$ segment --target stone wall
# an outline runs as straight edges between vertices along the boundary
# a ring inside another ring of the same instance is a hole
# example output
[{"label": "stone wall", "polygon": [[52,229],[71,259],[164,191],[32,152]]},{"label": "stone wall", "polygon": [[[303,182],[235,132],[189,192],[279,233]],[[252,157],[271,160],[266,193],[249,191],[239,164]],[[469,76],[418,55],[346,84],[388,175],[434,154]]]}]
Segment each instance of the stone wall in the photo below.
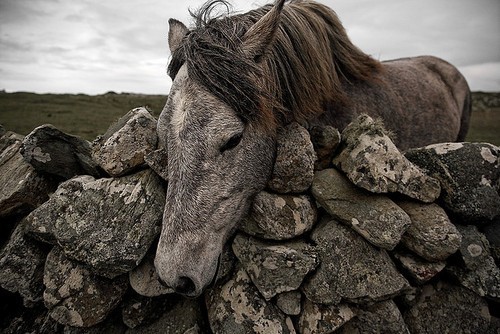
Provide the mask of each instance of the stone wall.
[{"label": "stone wall", "polygon": [[165,152],[156,149],[156,121],[145,108],[138,108],[131,111],[92,143],[64,133],[51,126],[41,126],[24,138],[0,127],[0,228],[3,245],[0,254],[0,293],[2,300],[0,327],[6,333],[381,333],[499,333],[500,299],[500,148],[484,143],[442,143],[401,153],[393,144],[380,123],[362,115],[340,134],[336,129],[326,126],[307,130],[294,123],[279,132],[278,153],[272,177],[266,189],[257,195],[249,214],[224,250],[218,282],[199,299],[184,299],[158,284],[152,264],[160,227],[167,183]]}]

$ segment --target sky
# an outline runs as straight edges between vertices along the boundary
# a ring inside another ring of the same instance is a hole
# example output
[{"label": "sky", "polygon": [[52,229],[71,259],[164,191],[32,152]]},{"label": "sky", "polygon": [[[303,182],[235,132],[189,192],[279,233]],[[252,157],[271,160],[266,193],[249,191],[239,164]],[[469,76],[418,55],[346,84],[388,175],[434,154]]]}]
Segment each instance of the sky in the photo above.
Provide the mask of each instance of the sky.
[{"label": "sky", "polygon": [[[175,0],[0,0],[0,89],[8,92],[27,91],[42,93],[70,93],[101,94],[109,91],[151,94],[168,94],[172,82],[165,72],[170,56],[167,39],[169,18],[176,18],[190,26],[189,8],[195,10],[203,4],[204,0],[179,1]],[[428,54],[440,57],[457,66],[467,79],[473,91],[500,91],[500,0],[319,0],[336,11],[354,44],[367,53],[380,60]],[[269,2],[265,0],[232,0],[233,10],[243,12]]]}]

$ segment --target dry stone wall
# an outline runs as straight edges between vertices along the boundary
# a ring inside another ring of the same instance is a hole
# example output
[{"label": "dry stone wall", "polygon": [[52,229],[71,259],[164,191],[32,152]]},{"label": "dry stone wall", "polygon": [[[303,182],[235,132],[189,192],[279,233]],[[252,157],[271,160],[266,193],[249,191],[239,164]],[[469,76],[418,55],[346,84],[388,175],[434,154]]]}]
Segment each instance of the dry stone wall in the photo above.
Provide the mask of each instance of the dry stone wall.
[{"label": "dry stone wall", "polygon": [[91,143],[48,126],[39,127],[24,138],[0,127],[0,228],[3,244],[0,253],[0,294],[4,303],[0,326],[5,333],[368,333],[500,333],[500,148],[486,143],[443,143],[401,152],[396,148],[380,122],[362,115],[340,133],[332,127],[322,126],[307,130],[295,123],[279,132],[275,169],[266,189],[257,195],[247,217],[240,222],[238,231],[225,247],[217,283],[197,299],[184,299],[159,284],[152,265],[165,201],[167,157],[163,149],[157,149],[156,121],[145,108],[138,108],[129,112],[105,134]]}]

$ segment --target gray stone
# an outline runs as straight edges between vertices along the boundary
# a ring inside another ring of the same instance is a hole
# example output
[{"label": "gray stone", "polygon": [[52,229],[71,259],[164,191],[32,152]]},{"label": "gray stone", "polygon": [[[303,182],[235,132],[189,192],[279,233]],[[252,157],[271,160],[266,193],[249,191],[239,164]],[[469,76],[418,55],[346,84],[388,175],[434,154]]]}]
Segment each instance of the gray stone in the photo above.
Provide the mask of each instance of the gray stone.
[{"label": "gray stone", "polygon": [[436,204],[425,204],[414,202],[404,201],[397,204],[410,216],[412,223],[402,238],[401,243],[406,247],[418,255],[429,261],[443,261],[459,249],[462,238],[460,233],[457,229],[450,221],[446,213],[441,207]]},{"label": "gray stone", "polygon": [[322,334],[333,333],[356,315],[349,306],[345,304],[335,305],[326,305],[316,304],[306,299],[304,303],[304,309],[299,319],[299,332],[302,334]]},{"label": "gray stone", "polygon": [[96,177],[100,176],[99,168],[96,163],[92,160],[91,153],[91,146],[89,142],[81,138],[67,134],[50,125],[43,125],[36,128],[24,138],[21,149],[21,153],[26,161],[32,165],[38,171],[55,175],[64,179],[68,179],[77,175],[83,175],[87,174]]},{"label": "gray stone", "polygon": [[410,276],[415,283],[419,285],[423,284],[430,280],[444,269],[446,265],[446,261],[433,262],[429,262],[417,256],[407,252],[394,252],[393,255],[395,259],[399,262],[401,266]]},{"label": "gray stone", "polygon": [[[64,329],[63,334],[124,334],[127,328],[116,314],[112,314],[103,321],[93,326],[89,327],[79,327],[65,326]],[[60,333],[57,331],[49,331],[47,332],[41,332],[44,333],[50,334],[55,333]]]},{"label": "gray stone", "polygon": [[173,289],[163,286],[159,281],[159,277],[154,266],[154,253],[150,252],[143,258],[141,263],[135,268],[129,272],[129,279],[132,289],[140,295],[149,297],[153,297],[171,293],[175,292]]},{"label": "gray stone", "polygon": [[267,186],[272,190],[279,193],[300,193],[306,191],[310,186],[313,178],[314,170],[314,163],[316,159],[316,155],[308,133],[306,129],[296,123],[291,124],[279,130],[277,140],[277,147],[276,158],[271,178]]},{"label": "gray stone", "polygon": [[298,291],[291,291],[287,292],[284,292],[277,295],[276,300],[276,304],[280,309],[282,311],[286,314],[291,316],[295,316],[301,314],[301,306],[302,294]]},{"label": "gray stone", "polygon": [[44,288],[43,283],[43,270],[48,251],[35,241],[29,238],[24,235],[24,226],[21,222],[15,229],[8,242],[0,252],[0,286],[6,290],[14,293],[17,292],[22,296],[25,307],[31,307],[35,303],[41,301]]},{"label": "gray stone", "polygon": [[136,328],[140,326],[146,326],[158,320],[166,312],[172,309],[178,302],[180,297],[175,295],[161,296],[152,298],[130,293],[129,293],[126,300],[123,301],[121,305],[121,312],[123,323],[129,328]]},{"label": "gray stone", "polygon": [[429,285],[425,286],[418,298],[416,304],[411,308],[403,313],[404,320],[411,333],[497,333],[492,326],[491,319],[486,301],[474,293],[464,288],[456,286],[451,286],[443,283],[439,283],[435,286]]},{"label": "gray stone", "polygon": [[373,333],[396,334],[401,334],[410,333],[404,321],[401,313],[394,301],[390,300],[380,302],[370,305],[362,305],[355,309],[356,317],[343,326],[339,333],[346,334],[350,333],[369,334]]},{"label": "gray stone", "polygon": [[326,169],[315,173],[313,184],[311,189],[314,196],[323,208],[334,218],[352,228],[372,244],[385,249],[392,250],[399,242],[403,234],[410,225],[411,221],[408,215],[390,199],[384,196],[371,194],[352,185],[344,175],[333,169]]},{"label": "gray stone", "polygon": [[331,126],[326,125],[321,125],[312,127],[309,131],[312,143],[315,151],[317,155],[317,159],[315,163],[315,170],[320,170],[325,169],[330,167],[332,163],[332,159],[341,141],[341,137],[339,131],[335,128]]},{"label": "gray stone", "polygon": [[82,265],[65,257],[63,253],[58,247],[54,247],[47,257],[44,274],[44,283],[46,288],[43,295],[45,306],[49,309],[51,317],[61,324],[77,327],[87,327],[92,326],[104,320],[109,313],[119,304],[128,287],[126,276],[121,276],[113,280],[97,276],[88,269]]},{"label": "gray stone", "polygon": [[112,176],[120,176],[129,173],[144,163],[144,157],[156,148],[157,142],[156,125],[157,121],[149,112],[146,108],[140,107],[130,111],[108,129],[104,135],[97,138],[92,144],[92,155],[94,160],[108,173]]},{"label": "gray stone", "polygon": [[0,139],[0,217],[18,213],[25,213],[32,210],[48,199],[48,194],[56,189],[56,183],[46,177],[41,175],[29,164],[24,159],[20,152],[23,136],[10,132],[6,132]]},{"label": "gray stone", "polygon": [[500,197],[498,193],[498,184],[500,177],[500,148],[487,143],[444,143],[431,145],[423,148],[410,150],[404,155],[415,164],[426,170],[432,176],[440,181],[442,189],[442,196],[445,208],[459,221],[465,224],[476,223],[485,223],[492,220],[500,215]]},{"label": "gray stone", "polygon": [[160,231],[165,200],[165,195],[159,177],[150,170],[146,170],[133,175],[114,179],[95,179],[90,176],[80,176],[62,183],[50,199],[27,217],[28,232],[46,242],[57,243],[70,258],[80,261],[88,265],[99,274],[111,278],[131,270],[138,265]]},{"label": "gray stone", "polygon": [[343,143],[340,153],[333,159],[333,163],[339,168],[346,173],[347,177],[356,185],[374,193],[384,193],[395,192],[429,203],[435,201],[440,195],[440,185],[438,181],[426,175],[406,158],[397,148],[388,136],[380,120],[375,121],[367,115],[361,115],[346,127],[342,133]]},{"label": "gray stone", "polygon": [[252,237],[247,237],[240,234],[235,237],[233,244],[233,249],[234,253],[263,297],[268,300],[278,294],[284,292],[298,289],[306,275],[314,269],[318,265],[317,257],[311,246],[301,241],[297,241],[282,243],[260,241]]},{"label": "gray stone", "polygon": [[248,216],[240,225],[241,230],[251,235],[267,239],[278,240],[290,239],[301,235],[311,229],[317,218],[317,211],[316,206],[311,197],[307,195],[280,195],[262,191],[255,198]]},{"label": "gray stone", "polygon": [[308,299],[316,303],[329,304],[337,304],[344,300],[349,302],[358,303],[373,302],[388,299],[401,293],[409,287],[409,283],[397,270],[394,264],[385,250],[376,248],[367,242],[351,229],[333,220],[324,219],[316,226],[311,235],[311,239],[317,243],[317,249],[321,264],[313,275],[304,282],[303,289]]},{"label": "gray stone", "polygon": [[166,148],[162,148],[152,151],[145,155],[144,159],[147,165],[157,173],[163,180],[168,181],[168,154]]},{"label": "gray stone", "polygon": [[260,333],[258,334],[279,333],[295,333],[291,319],[287,317],[273,304],[266,302],[252,283],[249,277],[244,270],[240,268],[231,279],[222,285],[217,285],[205,294],[209,320],[211,329],[214,333],[223,334],[232,334],[236,333],[243,334]]},{"label": "gray stone", "polygon": [[489,242],[491,254],[497,263],[500,263],[500,223],[498,222],[494,222],[484,227],[483,230],[484,234]]}]

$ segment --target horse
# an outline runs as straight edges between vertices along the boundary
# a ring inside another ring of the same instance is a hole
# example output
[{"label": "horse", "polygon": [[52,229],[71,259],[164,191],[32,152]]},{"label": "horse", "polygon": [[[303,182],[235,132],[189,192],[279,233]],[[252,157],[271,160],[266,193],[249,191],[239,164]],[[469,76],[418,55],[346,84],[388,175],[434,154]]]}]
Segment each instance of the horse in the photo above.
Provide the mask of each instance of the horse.
[{"label": "horse", "polygon": [[[308,0],[281,0],[244,13],[232,13],[226,0],[207,1],[193,16],[194,25],[191,29],[178,20],[170,19],[168,40],[171,56],[167,71],[173,81],[167,101],[158,119],[159,146],[165,148],[168,159],[168,185],[162,227],[154,263],[160,281],[182,295],[197,297],[216,280],[221,251],[249,209],[255,195],[265,188],[274,166],[277,130],[296,121],[307,128],[328,124],[341,130],[356,116],[363,113],[382,119],[386,127],[394,134],[393,141],[402,150],[438,142],[463,141],[467,132],[470,115],[471,97],[467,82],[455,67],[443,60],[430,56],[424,56],[380,62],[353,45],[335,12],[327,6]],[[221,15],[220,6],[227,9]]]}]

